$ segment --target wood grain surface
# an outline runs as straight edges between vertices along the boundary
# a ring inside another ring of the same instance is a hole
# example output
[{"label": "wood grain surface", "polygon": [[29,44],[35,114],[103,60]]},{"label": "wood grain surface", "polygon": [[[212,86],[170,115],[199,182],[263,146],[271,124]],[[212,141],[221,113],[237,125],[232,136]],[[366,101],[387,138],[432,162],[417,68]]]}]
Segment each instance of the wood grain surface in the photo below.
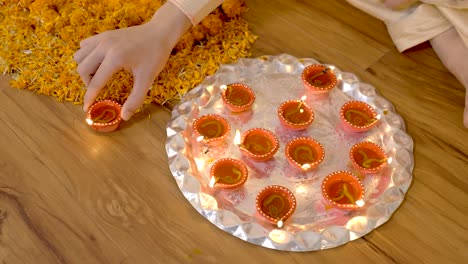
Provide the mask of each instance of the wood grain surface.
[{"label": "wood grain surface", "polygon": [[8,87],[8,77],[0,77],[0,263],[239,263],[465,263],[468,257],[468,130],[462,126],[465,89],[443,66],[431,48],[427,46],[400,55],[394,47],[383,23],[341,1],[248,0],[249,11],[245,16],[260,39],[254,45],[254,56],[288,53],[297,57],[311,57],[356,74],[364,81],[374,85],[384,97],[390,100],[404,119],[415,144],[415,165],[413,182],[403,203],[388,222],[364,237],[337,248],[307,253],[279,252],[247,243],[222,231],[203,218],[184,198],[168,168],[165,148],[166,126],[170,118],[170,110],[160,106],[151,106],[128,122],[123,123],[118,131],[110,134],[98,134],[88,129],[80,106],[59,102],[55,99]]}]

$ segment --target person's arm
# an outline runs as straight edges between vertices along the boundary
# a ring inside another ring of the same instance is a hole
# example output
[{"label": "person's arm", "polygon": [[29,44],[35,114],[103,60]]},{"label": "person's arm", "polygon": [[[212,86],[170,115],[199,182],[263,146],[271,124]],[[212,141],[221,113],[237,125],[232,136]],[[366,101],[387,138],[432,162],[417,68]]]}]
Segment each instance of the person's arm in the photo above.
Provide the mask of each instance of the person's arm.
[{"label": "person's arm", "polygon": [[222,0],[167,0],[178,7],[190,20],[193,25],[198,24],[202,20],[217,7],[224,1]]},{"label": "person's arm", "polygon": [[[122,119],[127,120],[141,107],[154,80],[166,64],[172,50],[184,33],[191,27],[192,23],[196,23],[210,12],[205,7],[199,4],[205,4],[213,9],[217,7],[211,3],[223,1],[213,0],[190,0],[200,5],[187,5],[188,2],[178,0],[177,4],[170,0],[157,10],[152,19],[147,23],[137,26],[104,32],[86,39],[80,43],[80,49],[76,52],[74,57],[78,65],[77,71],[87,88],[84,99],[84,112],[88,109],[95,100],[100,91],[118,70],[125,69],[132,73],[134,80],[133,88],[122,110]],[[183,12],[181,8],[185,8]]]}]

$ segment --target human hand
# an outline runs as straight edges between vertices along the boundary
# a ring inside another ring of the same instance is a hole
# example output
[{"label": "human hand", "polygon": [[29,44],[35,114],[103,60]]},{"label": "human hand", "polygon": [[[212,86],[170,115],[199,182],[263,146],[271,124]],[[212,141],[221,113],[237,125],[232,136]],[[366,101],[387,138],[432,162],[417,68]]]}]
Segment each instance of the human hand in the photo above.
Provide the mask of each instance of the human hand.
[{"label": "human hand", "polygon": [[191,25],[190,20],[175,6],[167,1],[155,14],[150,22],[137,26],[104,32],[86,39],[80,43],[80,49],[75,53],[74,58],[78,64],[77,70],[87,89],[84,99],[84,111],[87,111],[109,79],[119,70],[124,69],[131,72],[134,80],[133,88],[122,109],[122,119],[127,120],[141,107],[154,80],[166,63],[170,55],[171,51],[185,31],[189,29]]}]

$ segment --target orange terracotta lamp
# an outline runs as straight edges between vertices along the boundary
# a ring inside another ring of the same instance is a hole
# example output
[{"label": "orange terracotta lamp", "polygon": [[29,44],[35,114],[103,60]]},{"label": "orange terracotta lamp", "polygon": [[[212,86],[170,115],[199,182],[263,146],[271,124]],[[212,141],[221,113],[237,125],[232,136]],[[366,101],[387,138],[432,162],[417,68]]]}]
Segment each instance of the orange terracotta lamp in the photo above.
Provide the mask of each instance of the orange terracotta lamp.
[{"label": "orange terracotta lamp", "polygon": [[363,141],[353,145],[350,151],[349,155],[355,169],[362,173],[375,173],[381,170],[386,167],[388,163],[387,161],[388,159],[386,154],[382,147],[372,142],[367,141]]},{"label": "orange terracotta lamp", "polygon": [[292,140],[286,145],[285,152],[286,157],[288,161],[292,166],[297,168],[305,172],[315,169],[324,159],[325,155],[325,151],[322,145],[317,141],[311,138],[305,137],[301,137]]},{"label": "orange terracotta lamp", "polygon": [[230,132],[230,126],[227,120],[219,115],[215,114],[209,114],[198,117],[193,123],[193,128],[198,141],[202,142],[209,146],[217,146],[221,144],[226,138]]},{"label": "orange terracotta lamp", "polygon": [[283,102],[278,109],[277,114],[278,112],[278,117],[282,125],[289,129],[294,130],[303,130],[309,127],[312,123],[314,119],[314,113],[312,109],[302,100],[288,100],[290,101]]},{"label": "orange terracotta lamp", "polygon": [[272,223],[277,225],[278,227],[282,227],[284,222],[293,214],[297,206],[295,197],[291,191],[285,187],[277,185],[270,185],[261,190],[258,194],[256,198],[256,208],[258,213],[266,219]]},{"label": "orange terracotta lamp", "polygon": [[338,208],[343,209],[355,209],[364,206],[364,200],[363,202],[364,192],[364,188],[362,184],[358,178],[350,172],[342,171],[336,171],[327,176],[323,181],[321,186],[322,190],[322,195],[325,200],[329,203]]},{"label": "orange terracotta lamp", "polygon": [[241,141],[240,148],[241,152],[251,159],[257,161],[265,161],[271,159],[275,155],[279,148],[279,142],[277,138],[271,131],[261,128],[253,128],[243,133]]},{"label": "orange terracotta lamp", "polygon": [[308,88],[311,93],[318,94],[324,94],[329,92],[336,87],[337,81],[336,75],[334,74],[333,70],[323,65],[319,64],[313,64],[315,65],[310,65],[305,68],[302,73],[302,80],[305,87]]},{"label": "orange terracotta lamp", "polygon": [[358,101],[348,101],[341,107],[340,112],[340,118],[346,130],[353,132],[364,132],[369,130],[377,124],[379,120],[379,117],[372,107],[368,104],[364,102]]},{"label": "orange terracotta lamp", "polygon": [[101,132],[110,132],[116,130],[122,120],[121,117],[121,105],[115,101],[107,100],[103,100],[94,103],[89,109],[86,117],[86,121],[89,126],[96,131]]},{"label": "orange terracotta lamp", "polygon": [[248,172],[247,168],[243,162],[239,160],[230,158],[224,158],[218,160],[213,164],[211,168],[210,173],[211,180],[209,185],[213,188],[228,189],[232,189],[241,187],[246,181],[248,177]]},{"label": "orange terracotta lamp", "polygon": [[248,86],[244,84],[238,83],[234,83],[223,87],[222,95],[222,99],[225,105],[230,111],[235,112],[239,112],[246,111],[251,109],[255,100],[255,95],[252,89]]}]

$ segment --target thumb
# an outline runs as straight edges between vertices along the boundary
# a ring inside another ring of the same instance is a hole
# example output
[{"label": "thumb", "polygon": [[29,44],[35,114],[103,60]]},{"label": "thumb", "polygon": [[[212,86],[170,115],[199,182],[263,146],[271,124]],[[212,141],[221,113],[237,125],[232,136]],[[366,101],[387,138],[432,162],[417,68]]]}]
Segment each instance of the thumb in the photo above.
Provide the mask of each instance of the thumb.
[{"label": "thumb", "polygon": [[134,114],[143,104],[146,98],[147,93],[156,76],[150,73],[134,73],[134,83],[133,88],[126,102],[124,103],[121,116],[123,120],[129,120]]}]

